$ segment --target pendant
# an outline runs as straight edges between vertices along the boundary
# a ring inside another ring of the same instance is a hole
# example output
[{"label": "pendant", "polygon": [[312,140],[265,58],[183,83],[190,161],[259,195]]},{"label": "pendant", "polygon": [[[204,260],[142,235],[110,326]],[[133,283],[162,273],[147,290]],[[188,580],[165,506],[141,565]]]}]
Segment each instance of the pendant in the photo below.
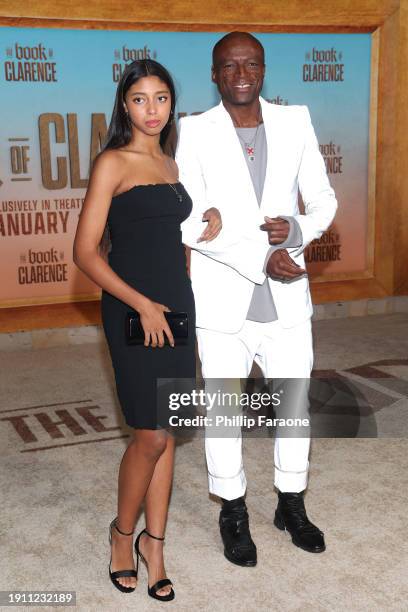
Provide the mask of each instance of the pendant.
[{"label": "pendant", "polygon": [[183,200],[183,194],[179,193],[175,187],[175,186],[170,183],[167,183],[172,190],[175,194],[180,204]]},{"label": "pendant", "polygon": [[246,150],[248,157],[250,161],[254,161],[255,158],[254,153],[254,147],[249,147],[251,146],[246,145]]}]

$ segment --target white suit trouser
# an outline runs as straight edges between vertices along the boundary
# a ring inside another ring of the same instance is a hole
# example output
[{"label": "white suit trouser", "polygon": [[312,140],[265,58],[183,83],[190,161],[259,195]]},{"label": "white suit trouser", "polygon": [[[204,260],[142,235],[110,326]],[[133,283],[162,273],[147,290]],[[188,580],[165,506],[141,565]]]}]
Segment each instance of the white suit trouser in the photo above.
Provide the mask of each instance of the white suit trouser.
[{"label": "white suit trouser", "polygon": [[[234,334],[225,333],[199,328],[197,330],[198,348],[207,392],[211,386],[211,379],[229,378],[244,379],[249,376],[254,360],[258,365],[266,379],[281,379],[290,378],[309,379],[313,363],[313,354],[311,326],[309,319],[294,327],[284,329],[278,320],[270,323],[260,323],[247,320],[241,330]],[[237,426],[233,435],[223,438],[206,435],[205,444],[210,492],[227,500],[235,499],[243,495],[246,489],[246,480],[242,458],[242,441],[241,430]],[[282,492],[301,492],[307,487],[308,463],[310,437],[276,437],[274,452],[275,474],[275,486]]]}]

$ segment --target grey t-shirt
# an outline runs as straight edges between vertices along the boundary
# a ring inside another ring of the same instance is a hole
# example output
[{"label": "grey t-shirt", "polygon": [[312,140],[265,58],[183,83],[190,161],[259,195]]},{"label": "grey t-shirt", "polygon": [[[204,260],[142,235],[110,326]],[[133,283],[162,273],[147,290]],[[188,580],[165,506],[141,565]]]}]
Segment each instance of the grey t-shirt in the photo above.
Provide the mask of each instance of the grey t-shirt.
[{"label": "grey t-shirt", "polygon": [[[259,207],[261,203],[266,173],[267,161],[267,144],[264,124],[263,123],[258,126],[258,132],[256,127],[250,128],[235,128],[239,139],[252,181]],[[262,322],[271,322],[277,320],[278,318],[276,309],[267,278],[266,277],[262,285],[255,285],[251,301],[247,315],[247,320]],[[279,248],[294,247],[302,245],[302,235],[300,227],[296,220],[292,217],[281,217],[286,219],[290,225],[290,229],[287,239],[283,243],[276,245],[275,250]],[[247,152],[245,142],[253,149],[252,160]],[[272,246],[265,261],[269,258],[269,254],[274,250]]]}]

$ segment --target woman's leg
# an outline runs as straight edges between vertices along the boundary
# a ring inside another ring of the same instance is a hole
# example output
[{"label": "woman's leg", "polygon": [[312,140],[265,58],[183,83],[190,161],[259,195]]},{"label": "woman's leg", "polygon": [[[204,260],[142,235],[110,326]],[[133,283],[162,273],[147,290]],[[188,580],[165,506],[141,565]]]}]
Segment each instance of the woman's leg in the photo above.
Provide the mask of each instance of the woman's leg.
[{"label": "woman's leg", "polygon": [[[148,532],[157,537],[164,537],[172,482],[174,460],[175,440],[173,436],[168,435],[166,448],[158,460],[146,494],[145,501],[146,528]],[[153,586],[157,581],[166,577],[166,573],[164,568],[163,549],[164,542],[156,540],[145,535],[141,537],[140,549],[148,564],[149,573],[148,580],[149,586]],[[158,591],[158,595],[166,595],[171,592],[171,587],[168,586]]]},{"label": "woman's leg", "polygon": [[[120,465],[118,483],[118,516],[117,523],[120,530],[126,533],[133,531],[139,509],[148,489],[158,462],[167,449],[167,433],[162,431],[137,429],[133,431],[133,437],[124,454]],[[134,568],[133,547],[133,538],[121,535],[117,530],[112,528],[112,562],[111,571]],[[132,577],[122,577],[117,580],[124,586],[133,588],[136,584],[136,579]]]}]

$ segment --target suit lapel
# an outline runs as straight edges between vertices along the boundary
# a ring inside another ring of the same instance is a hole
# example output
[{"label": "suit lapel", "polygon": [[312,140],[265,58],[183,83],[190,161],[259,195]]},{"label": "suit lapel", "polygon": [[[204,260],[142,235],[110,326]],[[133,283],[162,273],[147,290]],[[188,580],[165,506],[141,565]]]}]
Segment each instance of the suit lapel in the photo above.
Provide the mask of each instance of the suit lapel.
[{"label": "suit lapel", "polygon": [[247,212],[250,210],[263,220],[264,215],[273,216],[275,211],[279,206],[279,188],[281,172],[283,171],[280,153],[284,144],[281,122],[278,118],[275,107],[260,96],[262,112],[264,123],[267,148],[267,165],[264,186],[260,206],[257,200],[249,170],[237,135],[231,117],[221,102],[214,110],[213,120],[215,130],[214,137],[218,141],[222,140],[222,151],[226,153],[222,160],[221,168],[227,164],[233,175],[233,185],[231,189],[236,195],[236,202],[242,201]]},{"label": "suit lapel", "polygon": [[247,211],[249,206],[253,212],[259,213],[259,208],[251,177],[234,125],[230,116],[221,102],[216,108],[216,112],[213,119],[216,125],[216,131],[217,141],[222,140],[222,150],[226,152],[223,161],[223,168],[227,164],[233,176],[233,185],[231,189],[237,196],[237,202],[242,201]]},{"label": "suit lapel", "polygon": [[279,148],[279,143],[281,139],[279,124],[275,112],[274,106],[262,98],[260,98],[265,129],[267,148],[267,165],[264,186],[260,208],[263,215],[267,214],[268,216],[273,215],[274,195],[278,185],[280,173]]}]

